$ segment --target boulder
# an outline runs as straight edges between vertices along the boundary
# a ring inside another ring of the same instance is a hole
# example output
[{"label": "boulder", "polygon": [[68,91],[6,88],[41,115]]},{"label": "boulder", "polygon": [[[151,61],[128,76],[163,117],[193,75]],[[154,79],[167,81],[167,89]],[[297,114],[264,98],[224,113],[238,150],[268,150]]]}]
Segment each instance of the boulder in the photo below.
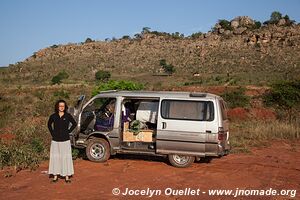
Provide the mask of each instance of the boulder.
[{"label": "boulder", "polygon": [[284,19],[280,19],[277,24],[278,26],[282,26],[286,25],[286,20]]},{"label": "boulder", "polygon": [[248,27],[248,28],[253,26],[255,23],[255,21],[249,17],[247,16],[240,16],[235,18],[231,21],[238,21],[240,27]]},{"label": "boulder", "polygon": [[234,30],[235,29],[239,27],[239,21],[235,20],[232,20],[231,22],[231,26]]},{"label": "boulder", "polygon": [[218,28],[218,33],[221,34],[223,34],[225,31],[225,29],[221,28],[219,30]]},{"label": "boulder", "polygon": [[233,33],[229,30],[225,30],[224,35],[228,36],[232,34]]},{"label": "boulder", "polygon": [[258,36],[256,35],[252,35],[248,40],[248,44],[253,45],[257,43],[258,39],[257,40]]},{"label": "boulder", "polygon": [[236,29],[233,31],[234,34],[239,35],[243,33],[243,32],[247,30],[247,28],[245,27],[240,27]]}]

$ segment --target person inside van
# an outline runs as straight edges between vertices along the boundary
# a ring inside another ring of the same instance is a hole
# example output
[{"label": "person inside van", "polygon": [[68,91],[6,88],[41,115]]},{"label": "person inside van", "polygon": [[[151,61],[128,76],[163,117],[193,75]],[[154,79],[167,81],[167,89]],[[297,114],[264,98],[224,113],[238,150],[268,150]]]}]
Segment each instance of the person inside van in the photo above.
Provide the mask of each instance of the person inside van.
[{"label": "person inside van", "polygon": [[100,131],[108,131],[112,130],[114,121],[114,117],[115,103],[115,99],[114,99],[110,101],[104,108],[100,110],[99,114],[97,115],[96,116],[95,130]]}]

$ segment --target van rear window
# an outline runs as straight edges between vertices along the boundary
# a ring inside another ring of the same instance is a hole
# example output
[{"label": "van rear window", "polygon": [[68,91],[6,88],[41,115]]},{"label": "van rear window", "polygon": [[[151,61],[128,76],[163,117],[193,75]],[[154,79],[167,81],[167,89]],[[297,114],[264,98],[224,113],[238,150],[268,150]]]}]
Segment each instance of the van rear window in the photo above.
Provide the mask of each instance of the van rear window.
[{"label": "van rear window", "polygon": [[175,100],[163,100],[161,106],[161,116],[166,119],[190,120],[203,121],[213,121],[214,119],[214,106],[212,101],[197,101]]}]

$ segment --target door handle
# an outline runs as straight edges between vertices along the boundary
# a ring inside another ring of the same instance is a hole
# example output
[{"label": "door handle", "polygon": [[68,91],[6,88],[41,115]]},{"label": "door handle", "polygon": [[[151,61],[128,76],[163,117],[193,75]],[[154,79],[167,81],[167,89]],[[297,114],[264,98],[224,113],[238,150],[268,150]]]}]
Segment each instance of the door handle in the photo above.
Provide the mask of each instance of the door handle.
[{"label": "door handle", "polygon": [[162,122],[162,129],[165,129],[167,126],[166,122]]},{"label": "door handle", "polygon": [[206,130],[206,133],[211,133],[211,130]]}]

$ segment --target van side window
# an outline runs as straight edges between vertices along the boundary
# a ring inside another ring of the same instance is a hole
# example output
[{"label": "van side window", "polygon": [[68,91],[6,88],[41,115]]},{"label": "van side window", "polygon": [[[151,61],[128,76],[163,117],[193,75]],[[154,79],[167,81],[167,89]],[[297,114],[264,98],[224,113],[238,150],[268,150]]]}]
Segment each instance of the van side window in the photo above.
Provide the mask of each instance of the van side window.
[{"label": "van side window", "polygon": [[185,120],[206,121],[213,121],[214,119],[214,107],[213,102],[209,101],[196,101],[176,100],[164,100],[162,101],[161,110],[161,116],[166,119],[174,119]]},{"label": "van side window", "polygon": [[225,102],[222,100],[220,100],[220,103],[221,107],[220,105],[221,109],[222,119],[225,120],[227,120],[228,116],[227,118],[227,108]]}]

